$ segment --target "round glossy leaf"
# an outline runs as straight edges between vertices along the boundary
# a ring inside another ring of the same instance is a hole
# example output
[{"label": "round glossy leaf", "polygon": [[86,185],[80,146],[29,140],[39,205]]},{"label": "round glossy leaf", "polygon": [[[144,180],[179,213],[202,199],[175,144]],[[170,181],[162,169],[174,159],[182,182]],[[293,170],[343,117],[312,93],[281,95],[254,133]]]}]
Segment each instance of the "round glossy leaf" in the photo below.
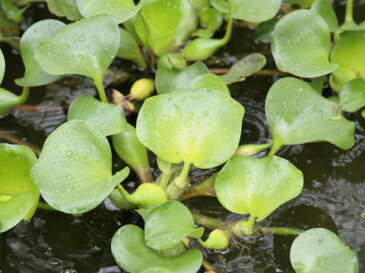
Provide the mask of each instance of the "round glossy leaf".
[{"label": "round glossy leaf", "polygon": [[314,228],[306,231],[300,234],[294,241],[291,247],[290,254],[290,259],[294,270],[298,273],[319,273],[317,272],[326,273],[359,273],[358,263],[355,252],[346,246],[337,235],[327,229],[319,228]]},{"label": "round glossy leaf", "polygon": [[274,146],[303,144],[304,143],[318,141],[327,141],[343,149],[350,149],[354,144],[354,131],[355,127],[354,123],[349,121],[342,116],[337,104],[323,97],[308,84],[305,82],[295,78],[284,78],[277,81],[270,89],[266,101],[266,114],[269,126],[273,136]]},{"label": "round glossy leaf", "polygon": [[230,16],[234,18],[251,22],[261,22],[266,21],[274,17],[278,12],[280,8],[281,4],[281,0],[254,0],[256,1],[248,0],[228,0],[230,7]]},{"label": "round glossy leaf", "polygon": [[181,203],[177,201],[171,200],[151,210],[145,220],[145,237],[146,245],[157,250],[170,248],[176,245],[180,242],[192,232],[194,231],[194,219],[189,209]]},{"label": "round glossy leaf", "polygon": [[242,214],[249,214],[257,218],[257,222],[263,220],[281,205],[299,195],[303,187],[303,173],[288,161],[282,158],[274,156],[259,159],[236,155],[231,158],[217,176],[215,184],[215,188],[217,196],[221,204],[227,209],[235,213]]},{"label": "round glossy leaf", "polygon": [[144,5],[136,17],[135,24],[135,28],[138,35],[142,42],[150,48],[158,56],[160,56],[179,47],[182,42],[189,38],[191,32],[196,29],[197,19],[193,8],[188,0],[148,0]]},{"label": "round glossy leaf", "polygon": [[30,169],[32,165],[36,160],[36,156],[32,150],[26,146],[5,144],[0,144],[0,227],[0,233],[12,227],[22,219],[29,220],[34,214],[37,206],[40,193],[37,187],[31,178],[30,173]]},{"label": "round glossy leaf", "polygon": [[298,76],[311,78],[321,76],[330,73],[336,69],[338,66],[329,62],[329,57],[331,46],[330,32],[327,24],[322,17],[311,11],[305,10],[298,10],[287,15],[280,20],[275,26],[272,41],[272,51],[276,64],[281,71],[288,72]]},{"label": "round glossy leaf", "polygon": [[230,235],[228,231],[218,229],[214,229],[209,235],[208,239],[205,241],[199,240],[200,244],[205,248],[211,248],[217,250],[221,250],[226,248],[229,247],[230,241]]},{"label": "round glossy leaf", "polygon": [[126,168],[112,176],[112,160],[111,151],[107,139],[97,130],[88,125],[86,122],[79,120],[73,120],[65,123],[55,130],[45,141],[40,157],[32,169],[32,177],[38,186],[44,199],[53,207],[58,210],[68,213],[76,214],[86,212],[96,207],[108,196],[117,185],[127,177],[130,169]]},{"label": "round glossy leaf", "polygon": [[103,74],[110,64],[118,52],[120,40],[120,32],[118,26],[114,20],[108,16],[103,15],[94,17],[90,19],[84,19],[68,25],[61,29],[52,36],[42,41],[39,45],[35,47],[35,58],[42,68],[47,73],[56,75],[73,74],[80,74],[94,79],[101,78]]},{"label": "round glossy leaf", "polygon": [[127,125],[125,118],[123,109],[120,106],[102,102],[86,94],[84,94],[77,97],[72,103],[69,109],[67,117],[68,120],[82,120],[86,122],[91,126],[99,130],[104,136],[108,136],[113,135],[120,133],[126,129]]},{"label": "round glossy leaf", "polygon": [[149,269],[148,269],[141,272],[142,273],[173,273],[175,272],[168,269],[160,267],[154,267]]},{"label": "round glossy leaf", "polygon": [[94,1],[86,0],[76,0],[78,8],[79,8],[80,12],[85,18],[89,18],[96,15],[106,14],[112,17],[118,24],[122,23],[131,18],[137,13],[141,5],[137,6],[135,5],[134,0],[92,0]]},{"label": "round glossy leaf", "polygon": [[365,105],[365,80],[363,79],[355,79],[346,83],[341,90],[340,95],[340,102],[341,110],[348,112],[355,112],[361,108]]},{"label": "round glossy leaf", "polygon": [[175,257],[165,257],[161,256],[145,245],[143,230],[134,225],[126,225],[119,229],[113,237],[111,247],[113,256],[118,264],[126,271],[132,273],[139,273],[144,270],[156,267],[160,267],[171,270],[176,273],[194,273],[198,272],[203,260],[201,252],[196,249],[186,251]]},{"label": "round glossy leaf", "polygon": [[78,20],[82,19],[82,17],[80,13],[76,4],[76,0],[46,0],[48,7],[49,11],[54,14],[60,17],[65,17],[70,20]]},{"label": "round glossy leaf", "polygon": [[329,0],[316,0],[313,4],[311,8],[311,10],[321,16],[326,22],[330,30],[331,31],[335,31],[338,27],[338,20],[331,1]]},{"label": "round glossy leaf", "polygon": [[35,59],[34,52],[35,47],[41,42],[45,39],[52,36],[59,30],[65,26],[65,23],[55,20],[50,19],[40,21],[34,24],[26,30],[21,39],[20,46],[20,50],[23,62],[25,66],[25,72],[24,77],[19,79],[15,80],[16,84],[23,86],[38,86],[48,84],[53,82],[61,78],[61,76],[51,75],[43,71],[42,69]]},{"label": "round glossy leaf", "polygon": [[347,31],[342,34],[340,39],[336,43],[333,49],[331,57],[332,62],[338,64],[351,70],[356,73],[358,77],[365,78],[365,65],[364,67],[365,59],[365,54],[364,50],[365,44],[365,30],[359,30],[355,31]]},{"label": "round glossy leaf", "polygon": [[137,135],[140,141],[162,159],[170,163],[188,162],[193,164],[197,167],[203,169],[215,167],[227,161],[234,154],[239,142],[244,112],[244,108],[232,98],[220,91],[205,89],[191,91],[189,90],[178,91],[149,98],[144,103],[139,114],[137,122]]},{"label": "round glossy leaf", "polygon": [[171,92],[187,88],[192,80],[201,75],[208,74],[209,70],[205,64],[201,62],[197,62],[189,66],[179,69],[169,69],[161,68],[157,70],[156,75],[156,89],[159,95],[160,94]]},{"label": "round glossy leaf", "polygon": [[206,88],[220,91],[228,95],[230,95],[230,93],[229,89],[224,81],[218,76],[214,74],[203,74],[193,79],[190,83],[188,88],[195,89],[199,89]]}]

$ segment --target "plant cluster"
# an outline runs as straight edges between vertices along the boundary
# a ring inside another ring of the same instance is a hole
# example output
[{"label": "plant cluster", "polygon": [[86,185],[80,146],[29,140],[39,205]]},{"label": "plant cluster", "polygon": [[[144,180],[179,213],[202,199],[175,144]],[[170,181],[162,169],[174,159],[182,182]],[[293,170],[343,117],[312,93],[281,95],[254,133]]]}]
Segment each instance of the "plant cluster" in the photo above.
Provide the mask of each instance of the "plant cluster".
[{"label": "plant cluster", "polygon": [[[170,272],[187,273],[198,272],[202,265],[211,270],[209,263],[203,261],[202,248],[221,250],[228,247],[232,236],[259,236],[264,233],[284,235],[298,235],[291,248],[290,257],[293,268],[298,273],[355,273],[359,270],[355,252],[347,247],[336,234],[322,227],[305,231],[281,227],[263,227],[259,224],[281,205],[298,196],[303,188],[303,173],[287,160],[275,155],[282,146],[327,141],[342,149],[350,149],[354,144],[354,123],[343,117],[343,112],[354,112],[365,106],[365,78],[364,64],[365,27],[352,21],[352,0],[348,1],[345,24],[339,26],[331,4],[328,0],[306,1],[290,1],[303,7],[277,19],[276,15],[282,4],[280,0],[142,0],[136,5],[133,0],[46,0],[49,11],[74,22],[67,23],[49,18],[35,23],[22,34],[19,47],[25,68],[24,76],[14,81],[24,89],[20,96],[0,88],[0,114],[5,114],[26,100],[30,88],[51,83],[71,74],[81,75],[92,79],[98,91],[100,101],[86,94],[76,97],[68,110],[67,121],[50,134],[44,144],[38,159],[29,147],[0,143],[0,232],[5,232],[22,220],[30,220],[37,208],[49,206],[54,210],[76,215],[91,211],[109,197],[116,206],[137,211],[144,220],[144,229],[132,224],[123,226],[114,234],[111,245],[113,256],[123,270],[134,273]],[[269,90],[265,104],[265,111],[272,138],[270,143],[239,146],[245,109],[230,96],[229,85],[245,78],[262,69],[267,61],[262,54],[254,53],[238,61],[226,74],[219,76],[212,74],[203,61],[230,40],[234,20],[245,20],[265,33],[266,40],[271,35],[273,56],[279,69],[300,77],[311,78],[310,82],[293,77],[280,78]],[[134,83],[128,96],[129,103],[145,100],[139,110],[135,127],[127,122],[122,106],[108,103],[103,81],[107,69],[116,57],[130,60],[142,68],[158,66],[155,79],[141,79]],[[191,211],[183,204],[183,200],[198,195],[215,195],[224,208],[231,212],[247,216],[235,222],[223,222]],[[10,37],[19,35],[18,23],[22,22],[24,9],[18,7],[33,1],[1,0],[1,41],[17,46]],[[141,183],[131,194],[121,183],[131,172],[127,167],[113,174],[111,146],[136,174]],[[190,185],[189,173],[192,168],[209,169],[225,164],[221,170],[198,185]],[[327,99],[321,94],[327,73],[332,87],[340,96]],[[156,155],[160,176],[154,180],[148,160],[147,149]],[[227,22],[224,38],[211,38]],[[5,71],[5,61],[1,53],[0,64],[1,79]],[[271,149],[264,157],[256,155],[267,149]],[[157,95],[151,96],[156,87]],[[47,204],[40,202],[40,195]]]}]

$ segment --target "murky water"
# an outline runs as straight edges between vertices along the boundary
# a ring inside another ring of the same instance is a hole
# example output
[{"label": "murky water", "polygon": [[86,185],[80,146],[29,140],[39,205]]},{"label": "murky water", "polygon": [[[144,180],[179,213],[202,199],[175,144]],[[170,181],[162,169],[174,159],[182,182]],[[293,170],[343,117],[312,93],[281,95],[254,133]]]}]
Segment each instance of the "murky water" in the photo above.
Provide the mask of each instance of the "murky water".
[{"label": "murky water", "polygon": [[[357,252],[361,267],[360,272],[365,272],[365,217],[360,216],[365,210],[365,121],[359,114],[352,114],[347,117],[356,122],[356,146],[349,151],[342,151],[327,143],[317,143],[287,147],[279,151],[278,155],[288,159],[304,172],[305,180],[305,189],[299,197],[281,207],[259,225],[266,226],[282,226],[306,229],[316,227],[325,227],[339,234],[346,244]],[[46,273],[50,272],[73,273],[101,273],[122,272],[111,257],[110,242],[115,231],[121,226],[128,223],[143,224],[138,215],[132,212],[116,210],[107,199],[104,204],[94,210],[79,217],[53,212],[39,210],[30,222],[22,222],[11,230],[0,235],[0,273]],[[93,85],[82,77],[71,77],[45,87],[33,89],[28,103],[0,120],[0,141],[6,141],[10,135],[40,148],[45,138],[49,134],[66,119],[67,107],[75,96],[83,93],[96,94]],[[211,261],[219,273],[238,272],[256,273],[293,272],[289,260],[290,245],[294,237],[268,235],[261,237],[236,238],[230,248],[222,253],[213,251],[205,253],[207,259]],[[254,76],[241,83],[231,86],[232,96],[246,107],[241,143],[265,143],[271,140],[264,114],[264,102],[268,90],[278,76]],[[235,56],[255,52],[267,52],[269,48],[265,45],[258,45],[252,42],[254,32],[246,29],[236,28],[233,41],[222,51],[218,53],[217,57],[225,56],[224,61],[211,62],[212,67],[225,67],[234,62]],[[241,217],[225,211],[215,198],[196,198],[185,202],[190,208],[223,220],[233,220]],[[3,86],[13,90],[18,90],[12,81],[23,74],[19,56],[6,46],[2,45],[6,57],[7,65],[6,78]],[[358,21],[365,19],[365,1],[357,1],[356,17]],[[42,5],[28,11],[34,20],[38,20],[46,15]],[[118,62],[116,66],[126,74],[131,73],[140,74],[144,72],[132,71],[127,62]],[[201,181],[213,171],[194,171],[192,181]],[[337,1],[335,6],[342,18],[344,1]],[[115,86],[125,92],[131,83],[128,82]],[[272,59],[269,54],[267,69],[274,68]],[[114,168],[119,169],[121,163],[118,160]],[[136,120],[131,116],[130,121]]]}]

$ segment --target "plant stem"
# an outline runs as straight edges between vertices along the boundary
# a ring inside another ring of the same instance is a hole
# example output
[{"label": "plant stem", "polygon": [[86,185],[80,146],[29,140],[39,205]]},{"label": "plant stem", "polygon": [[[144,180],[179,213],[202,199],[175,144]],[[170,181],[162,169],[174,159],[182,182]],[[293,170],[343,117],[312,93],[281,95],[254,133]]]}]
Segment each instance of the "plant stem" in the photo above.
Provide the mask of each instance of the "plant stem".
[{"label": "plant stem", "polygon": [[217,178],[218,173],[215,174],[209,177],[201,183],[195,186],[188,189],[179,199],[181,201],[191,198],[201,196],[207,196],[212,197],[216,196],[214,187],[216,176]]},{"label": "plant stem", "polygon": [[275,138],[272,142],[273,143],[270,151],[268,155],[269,156],[274,156],[276,153],[281,147],[282,146],[280,142],[276,141],[275,142]]},{"label": "plant stem", "polygon": [[171,199],[176,199],[180,197],[189,185],[189,181],[188,176],[191,164],[190,162],[184,162],[184,165],[182,170],[179,175],[180,176],[175,177],[173,181],[169,184],[166,190],[167,196]]},{"label": "plant stem", "polygon": [[354,23],[353,16],[353,0],[347,0],[346,9],[345,18],[345,22],[347,22]]},{"label": "plant stem", "polygon": [[105,103],[109,103],[108,102],[106,94],[103,83],[103,77],[102,75],[98,75],[94,80],[95,85],[98,91],[100,100],[101,101]]},{"label": "plant stem", "polygon": [[45,203],[41,202],[39,202],[37,206],[40,210],[41,209],[49,211],[58,211],[49,205]]},{"label": "plant stem", "polygon": [[220,229],[225,227],[226,225],[226,223],[222,221],[216,219],[199,213],[193,212],[192,213],[193,217],[195,222],[200,225],[206,227],[210,229]]},{"label": "plant stem", "polygon": [[24,87],[22,91],[22,94],[19,96],[18,101],[19,104],[23,104],[28,98],[30,89],[29,87]]},{"label": "plant stem", "polygon": [[172,173],[161,173],[161,174],[158,179],[157,181],[157,185],[159,185],[162,189],[166,189],[166,188],[168,185],[170,179],[172,175]]},{"label": "plant stem", "polygon": [[256,230],[261,233],[267,234],[284,235],[298,235],[302,233],[302,231],[297,229],[288,228],[278,227],[272,227],[268,228],[258,227]]},{"label": "plant stem", "polygon": [[249,156],[257,154],[269,148],[272,144],[272,142],[270,142],[266,144],[252,144],[242,145],[238,147],[235,153],[236,155]]}]

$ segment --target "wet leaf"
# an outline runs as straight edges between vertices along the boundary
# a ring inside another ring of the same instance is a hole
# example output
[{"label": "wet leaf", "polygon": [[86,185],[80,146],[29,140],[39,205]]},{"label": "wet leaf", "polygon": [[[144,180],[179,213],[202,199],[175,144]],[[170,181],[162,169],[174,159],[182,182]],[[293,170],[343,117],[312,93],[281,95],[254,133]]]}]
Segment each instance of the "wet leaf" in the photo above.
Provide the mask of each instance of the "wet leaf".
[{"label": "wet leaf", "polygon": [[92,0],[94,1],[86,0],[76,0],[78,8],[83,17],[88,18],[97,15],[106,14],[110,16],[119,24],[124,22],[129,19],[133,17],[143,5],[144,1],[140,1],[140,4],[136,6],[133,0]]},{"label": "wet leaf", "polygon": [[102,102],[86,94],[84,94],[79,96],[74,100],[70,106],[67,117],[67,120],[82,120],[89,124],[88,125],[97,129],[105,136],[115,135],[120,133],[127,129],[127,125],[123,110],[120,106]]},{"label": "wet leaf", "polygon": [[125,225],[116,232],[112,240],[112,245],[111,245],[113,257],[119,265],[124,270],[131,273],[139,273],[145,270],[156,267],[160,267],[171,270],[176,273],[196,273],[199,269],[203,260],[201,252],[196,249],[186,251],[175,257],[163,257],[145,245],[144,237],[144,233],[142,229],[134,225]]},{"label": "wet leaf", "polygon": [[274,17],[278,12],[280,8],[281,4],[281,0],[254,0],[256,1],[248,0],[228,0],[230,8],[230,16],[234,18],[251,22],[261,22],[266,21]]},{"label": "wet leaf", "polygon": [[112,160],[111,151],[107,139],[97,130],[88,125],[86,122],[79,120],[71,120],[58,127],[45,141],[40,157],[32,169],[32,177],[40,189],[42,196],[51,206],[60,211],[68,213],[77,214],[86,212],[96,207],[112,192],[114,188],[126,178],[130,170],[126,168],[112,176]]},{"label": "wet leaf", "polygon": [[218,199],[223,206],[230,211],[240,214],[249,214],[257,218],[257,222],[263,220],[281,205],[299,195],[303,188],[303,175],[301,171],[285,159],[276,156],[257,159],[244,156],[235,155],[230,159],[219,173],[216,179],[215,188]]},{"label": "wet leaf", "polygon": [[84,19],[68,25],[58,31],[52,36],[42,41],[39,45],[35,47],[35,58],[45,72],[54,75],[79,74],[95,79],[100,79],[117,54],[120,43],[120,32],[118,26],[113,19],[108,16],[103,15],[94,17],[90,19]]},{"label": "wet leaf", "polygon": [[137,135],[140,141],[162,159],[170,163],[188,162],[193,164],[197,167],[203,169],[215,167],[225,162],[235,151],[238,145],[241,132],[242,120],[244,113],[244,108],[233,99],[222,92],[208,89],[203,89],[199,90],[184,90],[156,96],[150,98],[145,101],[141,109],[137,122]]},{"label": "wet leaf", "polygon": [[82,17],[77,6],[76,1],[77,0],[46,0],[49,11],[59,17],[65,17],[70,20],[74,21],[82,19]]},{"label": "wet leaf", "polygon": [[158,94],[161,94],[183,89],[187,88],[192,80],[197,77],[201,75],[208,74],[209,70],[205,64],[201,62],[197,62],[181,69],[171,69],[159,68],[156,73],[156,89]]},{"label": "wet leaf", "polygon": [[299,10],[290,13],[281,19],[275,26],[272,41],[272,51],[276,64],[281,71],[288,72],[298,76],[312,78],[322,76],[332,72],[337,68],[337,65],[329,62],[329,57],[331,46],[331,41],[329,29],[327,24],[322,17],[311,11],[305,10]]},{"label": "wet leaf", "polygon": [[149,0],[144,5],[136,17],[135,22],[135,28],[138,35],[142,42],[151,49],[158,57],[178,48],[181,44],[183,42],[188,39],[191,33],[195,30],[197,23],[197,18],[193,8],[189,2],[185,0]]},{"label": "wet leaf", "polygon": [[294,241],[291,247],[290,254],[290,259],[294,270],[298,273],[319,273],[317,272],[326,273],[359,273],[358,263],[355,252],[346,246],[336,234],[324,228],[315,228],[306,231],[299,235]]},{"label": "wet leaf", "polygon": [[226,84],[222,79],[222,78],[214,74],[203,74],[193,79],[190,83],[188,88],[195,89],[201,89],[206,88],[210,89],[224,92],[226,94],[230,95],[230,93],[229,89]]},{"label": "wet leaf", "polygon": [[189,209],[184,205],[177,201],[171,200],[156,207],[149,212],[145,219],[145,237],[146,245],[156,250],[167,249],[173,247],[194,231],[194,219]]},{"label": "wet leaf", "polygon": [[147,65],[145,62],[142,54],[138,44],[131,34],[127,31],[121,28],[120,29],[121,38],[120,41],[120,45],[118,53],[117,52],[117,57],[124,59],[129,60],[135,63],[141,67],[146,69]]},{"label": "wet leaf", "polygon": [[34,215],[38,202],[40,194],[38,188],[34,183],[30,176],[30,169],[33,163],[36,161],[36,157],[33,151],[26,146],[6,144],[2,143],[0,146],[0,232],[3,232],[15,226],[21,219],[28,220]]},{"label": "wet leaf", "polygon": [[247,56],[241,59],[232,66],[227,74],[221,76],[222,78],[226,83],[226,84],[230,84],[239,81],[243,78],[247,77],[261,70],[266,64],[266,60],[265,56],[259,53],[255,53]]},{"label": "wet leaf", "polygon": [[61,78],[61,76],[55,75],[51,75],[45,72],[40,66],[36,60],[34,54],[34,50],[37,45],[45,39],[52,36],[59,30],[65,26],[65,24],[59,21],[50,19],[48,20],[43,20],[36,23],[29,27],[23,35],[20,42],[20,50],[22,58],[25,68],[25,72],[24,77],[19,79],[15,80],[16,84],[23,86],[29,86],[27,87],[45,85],[53,82]]},{"label": "wet leaf", "polygon": [[350,149],[354,144],[354,131],[355,127],[354,123],[347,120],[340,113],[338,105],[323,97],[308,84],[296,78],[284,78],[277,81],[270,89],[266,101],[266,114],[269,126],[273,135],[274,146],[277,150],[281,145],[294,145],[317,141],[327,141],[343,149]]},{"label": "wet leaf", "polygon": [[311,10],[321,16],[326,22],[328,26],[330,31],[335,31],[338,27],[338,20],[331,1],[329,0],[318,0],[313,3]]},{"label": "wet leaf", "polygon": [[140,273],[173,273],[175,272],[168,269],[160,267],[152,267],[154,268],[150,268],[143,271]]},{"label": "wet leaf", "polygon": [[341,109],[342,111],[351,112],[355,112],[357,111],[365,105],[365,80],[363,79],[354,79],[344,84],[343,88],[341,89],[340,96],[340,103]]}]

